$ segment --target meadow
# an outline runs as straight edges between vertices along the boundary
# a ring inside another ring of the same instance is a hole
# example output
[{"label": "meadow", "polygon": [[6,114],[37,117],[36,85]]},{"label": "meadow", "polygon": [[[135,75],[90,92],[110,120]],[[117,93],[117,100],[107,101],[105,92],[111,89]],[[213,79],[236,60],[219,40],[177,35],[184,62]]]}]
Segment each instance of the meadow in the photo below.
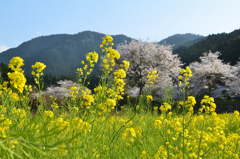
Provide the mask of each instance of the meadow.
[{"label": "meadow", "polygon": [[150,90],[151,86],[155,82],[158,75],[156,71],[149,72],[147,85],[147,89],[139,97],[135,105],[129,101],[126,105],[119,105],[119,101],[123,98],[126,74],[130,64],[128,61],[123,61],[119,69],[113,69],[115,65],[115,59],[119,59],[120,55],[116,50],[112,49],[113,43],[112,37],[106,36],[100,46],[105,54],[103,58],[103,71],[101,80],[98,86],[92,92],[87,88],[86,79],[93,69],[98,60],[98,54],[95,52],[91,52],[86,55],[86,60],[82,62],[83,67],[77,69],[78,81],[81,87],[73,86],[69,92],[70,96],[65,98],[61,105],[56,98],[50,96],[51,102],[45,102],[45,98],[42,94],[43,83],[42,78],[45,65],[39,62],[32,66],[32,74],[34,77],[38,94],[35,103],[36,109],[31,108],[33,104],[32,95],[32,86],[26,85],[26,79],[24,76],[24,71],[20,68],[24,65],[24,61],[19,57],[15,57],[9,62],[9,66],[12,70],[8,75],[10,82],[2,81],[0,88],[0,158],[115,158],[151,158],[162,159],[169,158],[173,159],[188,158],[209,158],[214,159],[239,158],[240,152],[240,129],[239,125],[240,121],[238,110],[230,114],[217,114],[215,110],[217,106],[212,97],[204,96],[201,102],[201,107],[197,112],[193,112],[196,101],[193,96],[188,95],[188,81],[192,74],[191,70],[188,68],[180,70],[179,85],[182,85],[182,100],[178,101],[178,106],[173,110],[173,102],[170,97],[165,99],[159,107],[152,105],[153,97]]}]

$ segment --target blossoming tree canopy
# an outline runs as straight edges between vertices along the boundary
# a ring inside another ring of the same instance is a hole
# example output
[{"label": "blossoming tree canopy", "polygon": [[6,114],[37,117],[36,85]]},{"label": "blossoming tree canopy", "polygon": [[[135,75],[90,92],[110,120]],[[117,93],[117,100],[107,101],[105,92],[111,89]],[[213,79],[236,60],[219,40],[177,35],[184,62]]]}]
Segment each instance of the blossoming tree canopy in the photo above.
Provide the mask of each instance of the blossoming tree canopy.
[{"label": "blossoming tree canopy", "polygon": [[140,90],[140,94],[141,94],[147,82],[148,71],[157,71],[158,77],[154,86],[158,90],[157,94],[161,95],[161,94],[166,86],[168,84],[172,85],[173,81],[178,78],[180,68],[182,64],[178,56],[172,54],[172,47],[169,45],[161,45],[157,43],[151,42],[146,42],[133,40],[129,43],[125,42],[125,43],[117,46],[117,50],[118,50],[121,56],[119,61],[128,60],[130,64],[129,71],[127,72],[126,83],[128,88],[138,87]]},{"label": "blossoming tree canopy", "polygon": [[228,64],[223,63],[219,58],[221,52],[217,52],[213,53],[211,51],[207,53],[204,53],[202,57],[200,57],[200,62],[195,62],[191,63],[189,67],[190,67],[193,73],[191,74],[195,75],[191,78],[191,83],[193,83],[193,92],[196,94],[205,89],[207,89],[209,97],[210,96],[211,96],[212,91],[218,87],[216,86],[226,86],[228,81],[231,79],[234,79],[234,74],[231,73],[234,67]]}]

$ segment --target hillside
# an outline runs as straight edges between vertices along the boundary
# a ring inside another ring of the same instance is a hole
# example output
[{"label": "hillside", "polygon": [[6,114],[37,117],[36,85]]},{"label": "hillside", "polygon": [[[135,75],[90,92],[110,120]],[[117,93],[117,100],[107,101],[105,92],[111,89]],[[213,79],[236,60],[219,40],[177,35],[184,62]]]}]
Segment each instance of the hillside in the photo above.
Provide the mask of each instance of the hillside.
[{"label": "hillside", "polygon": [[159,44],[164,44],[164,43],[168,44],[173,45],[173,49],[175,49],[181,46],[191,46],[191,45],[204,39],[204,36],[193,34],[188,33],[184,34],[176,34],[160,41]]},{"label": "hillside", "polygon": [[[102,39],[105,35],[100,33],[88,31],[85,31],[80,33],[72,35],[63,34],[46,36],[42,36],[23,43],[19,47],[10,49],[0,54],[0,63],[2,62],[8,64],[10,59],[15,56],[18,56],[24,59],[25,63],[24,69],[26,74],[29,75],[31,71],[31,67],[34,63],[38,61],[43,63],[47,65],[46,69],[44,71],[45,74],[50,74],[59,76],[60,75],[74,76],[77,68],[81,66],[81,60],[85,60],[85,55],[89,52],[95,51],[101,54],[101,50],[99,47],[102,41]],[[125,41],[125,40],[129,41],[132,39],[124,35],[113,35],[115,45],[119,44]],[[99,71],[98,65],[96,65],[95,72]]]},{"label": "hillside", "polygon": [[[15,56],[20,56],[25,60],[25,64],[24,69],[26,74],[30,75],[31,70],[31,66],[37,61],[42,62],[47,65],[46,69],[44,71],[45,74],[51,74],[57,76],[63,75],[68,76],[75,76],[76,69],[82,66],[81,61],[85,59],[85,55],[89,52],[95,51],[101,54],[101,50],[99,47],[102,41],[102,39],[105,35],[100,33],[89,31],[85,31],[73,35],[63,34],[44,36],[38,37],[23,43],[19,47],[10,49],[0,54],[0,63],[2,62],[8,64],[10,59]],[[219,57],[225,62],[229,62],[233,65],[239,61],[240,53],[240,29],[232,32],[228,34],[225,33],[209,35],[210,36],[204,37],[199,35],[191,34],[176,34],[165,39],[159,42],[160,44],[164,43],[174,45],[173,53],[178,54],[182,61],[185,65],[189,65],[192,61],[198,61],[200,56],[202,56],[204,52],[208,52],[210,49],[212,52],[219,51],[223,54]],[[113,35],[115,46],[125,41],[130,41],[133,39],[123,35]],[[93,74],[99,73],[99,62],[95,67]]]},{"label": "hillside", "polygon": [[202,56],[204,52],[209,52],[210,49],[213,52],[220,51],[222,55],[220,57],[224,62],[229,63],[234,66],[239,60],[240,56],[240,29],[239,29],[227,34],[228,33],[214,34],[210,35],[206,37],[206,39],[196,43],[189,47],[184,46],[180,46],[179,48],[173,50],[173,54],[178,54],[181,59],[185,65],[189,65],[190,63],[194,61],[198,61],[200,56]]}]

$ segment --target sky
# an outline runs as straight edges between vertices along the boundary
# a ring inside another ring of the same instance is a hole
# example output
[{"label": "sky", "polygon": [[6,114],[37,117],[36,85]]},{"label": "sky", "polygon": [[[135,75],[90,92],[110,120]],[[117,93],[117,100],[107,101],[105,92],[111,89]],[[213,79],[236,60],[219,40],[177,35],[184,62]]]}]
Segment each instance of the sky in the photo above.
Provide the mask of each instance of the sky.
[{"label": "sky", "polygon": [[240,0],[38,0],[0,0],[0,52],[18,46],[24,42],[40,36],[44,36],[54,34],[76,34],[83,31],[94,31],[105,34],[113,35],[122,34],[135,39],[141,39],[144,41],[159,41],[175,34],[180,34],[191,33],[206,36],[219,33],[229,33],[240,28],[240,8]]}]

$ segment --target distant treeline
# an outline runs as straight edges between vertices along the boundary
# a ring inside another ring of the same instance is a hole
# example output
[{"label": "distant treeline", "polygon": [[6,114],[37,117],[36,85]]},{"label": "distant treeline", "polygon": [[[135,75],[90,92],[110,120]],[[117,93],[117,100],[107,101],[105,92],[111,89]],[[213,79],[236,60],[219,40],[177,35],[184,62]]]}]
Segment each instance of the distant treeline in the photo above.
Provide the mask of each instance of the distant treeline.
[{"label": "distant treeline", "polygon": [[201,41],[196,43],[189,47],[183,46],[173,50],[173,54],[178,54],[185,66],[189,65],[191,62],[198,61],[200,56],[203,56],[203,53],[211,51],[214,52],[218,51],[221,52],[221,56],[219,58],[225,62],[226,63],[231,63],[229,64],[234,65],[239,61],[240,55],[240,29],[232,32],[228,34],[225,33],[219,34],[210,35],[205,39]]},{"label": "distant treeline", "polygon": [[[51,74],[46,74],[43,76],[44,88],[45,89],[50,86],[58,86],[58,84],[57,82],[61,80],[70,80],[76,82],[77,82],[77,78],[73,76],[69,76],[63,75],[59,76],[55,76]],[[10,72],[12,72],[11,69],[9,69],[7,65],[3,63],[1,63],[0,66],[0,84],[4,81],[9,81],[7,73]],[[92,90],[97,86],[100,80],[99,76],[94,74],[92,75],[90,75],[86,81],[87,84],[88,82],[88,86],[87,87]],[[35,84],[33,76],[25,75],[25,76],[27,80],[27,84],[30,85],[35,85]]]}]

